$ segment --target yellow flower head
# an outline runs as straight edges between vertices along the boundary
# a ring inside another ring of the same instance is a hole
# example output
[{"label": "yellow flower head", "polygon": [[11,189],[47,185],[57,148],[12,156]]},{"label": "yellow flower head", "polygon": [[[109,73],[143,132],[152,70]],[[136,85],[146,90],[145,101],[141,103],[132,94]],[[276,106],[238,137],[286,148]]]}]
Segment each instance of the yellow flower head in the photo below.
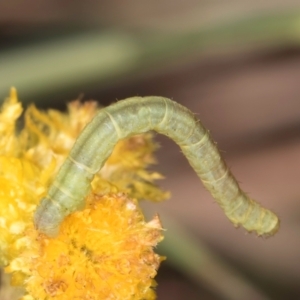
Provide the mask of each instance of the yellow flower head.
[{"label": "yellow flower head", "polygon": [[30,230],[27,238],[32,242],[31,249],[26,251],[9,266],[8,271],[15,271],[15,281],[23,279],[28,292],[35,299],[125,299],[155,299],[155,293],[152,289],[155,285],[154,277],[161,260],[160,256],[153,252],[153,248],[162,239],[160,222],[157,216],[153,221],[146,223],[136,201],[129,198],[123,193],[100,196],[92,193],[88,198],[88,204],[85,210],[70,215],[63,223],[58,238],[50,239],[34,230]]},{"label": "yellow flower head", "polygon": [[62,224],[58,238],[50,239],[34,230],[32,222],[33,213],[39,201],[46,193],[49,185],[71,148],[81,130],[94,115],[98,109],[94,101],[81,104],[77,101],[70,103],[66,114],[53,110],[41,112],[31,105],[25,113],[24,128],[17,135],[16,130],[16,122],[22,112],[22,108],[17,99],[16,91],[12,88],[10,97],[4,102],[0,115],[0,263],[7,266],[6,271],[13,274],[12,281],[14,285],[23,285],[28,293],[23,299],[155,299],[154,277],[162,259],[152,250],[162,238],[162,230],[158,217],[147,223],[135,198],[145,198],[156,201],[166,198],[167,194],[155,187],[154,180],[160,178],[160,174],[147,172],[146,168],[154,162],[153,152],[156,147],[153,143],[149,134],[136,136],[119,142],[103,170],[96,175],[92,183],[92,192],[87,198],[86,208],[67,217]]}]

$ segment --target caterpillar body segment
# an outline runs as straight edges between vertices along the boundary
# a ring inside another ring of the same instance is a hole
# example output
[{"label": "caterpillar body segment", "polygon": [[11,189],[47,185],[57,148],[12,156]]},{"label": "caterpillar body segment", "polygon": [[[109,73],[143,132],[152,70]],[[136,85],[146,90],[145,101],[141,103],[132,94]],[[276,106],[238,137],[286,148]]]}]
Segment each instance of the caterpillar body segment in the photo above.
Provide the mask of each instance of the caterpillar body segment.
[{"label": "caterpillar body segment", "polygon": [[[94,174],[87,172],[87,170],[79,165],[69,156],[68,158],[61,167],[54,181],[50,187],[47,196],[42,199],[34,215],[34,221],[36,228],[50,236],[54,236],[58,233],[59,225],[66,216],[77,210],[84,208],[85,201],[85,196],[90,192],[91,188],[90,184],[94,176]],[[43,231],[39,228],[45,229]]]},{"label": "caterpillar body segment", "polygon": [[62,166],[48,192],[47,196],[42,200],[35,213],[34,222],[37,229],[50,236],[55,236],[58,232],[60,224],[67,215],[84,207],[85,196],[90,192],[90,183],[94,176],[102,167],[112,152],[114,147],[119,140],[136,134],[154,130],[169,137],[177,143],[204,185],[224,211],[227,216],[235,226],[242,226],[249,231],[254,231],[259,235],[272,235],[278,230],[279,221],[276,215],[270,211],[263,208],[257,203],[249,198],[241,189],[221,157],[219,152],[209,133],[191,111],[174,101],[161,97],[153,96],[149,97],[135,97],[120,101],[101,110],[85,128],[78,138],[71,151],[69,157]]}]

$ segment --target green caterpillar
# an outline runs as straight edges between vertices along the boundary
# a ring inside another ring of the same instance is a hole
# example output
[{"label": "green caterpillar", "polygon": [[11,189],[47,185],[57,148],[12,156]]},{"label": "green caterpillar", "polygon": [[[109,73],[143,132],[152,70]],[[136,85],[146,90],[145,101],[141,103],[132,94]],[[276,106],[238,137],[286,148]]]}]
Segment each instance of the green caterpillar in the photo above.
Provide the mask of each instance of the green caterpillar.
[{"label": "green caterpillar", "polygon": [[60,224],[64,218],[73,212],[82,209],[85,203],[85,198],[91,189],[91,182],[95,174],[101,169],[113,150],[117,142],[122,139],[136,134],[154,130],[169,137],[177,143],[206,188],[210,192],[232,223],[236,226],[242,226],[249,231],[254,231],[259,235],[272,235],[279,229],[279,220],[273,212],[263,208],[244,193],[221,157],[219,152],[209,133],[191,111],[182,105],[163,97],[149,96],[151,97],[135,97],[123,100],[101,110],[85,128],[78,138],[65,162],[60,169],[45,198],[42,199],[35,213],[34,219],[35,227],[41,232],[49,236],[54,236],[58,233]]}]

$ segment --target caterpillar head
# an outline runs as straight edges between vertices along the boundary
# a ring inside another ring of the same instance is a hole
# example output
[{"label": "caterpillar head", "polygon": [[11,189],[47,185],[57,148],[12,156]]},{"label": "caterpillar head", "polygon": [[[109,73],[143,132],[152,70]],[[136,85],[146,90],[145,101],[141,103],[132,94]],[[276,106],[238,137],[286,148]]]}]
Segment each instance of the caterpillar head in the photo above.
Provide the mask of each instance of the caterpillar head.
[{"label": "caterpillar head", "polygon": [[61,210],[63,209],[57,205],[47,198],[43,198],[40,203],[40,204],[37,208],[34,215],[34,225],[36,229],[40,232],[45,234],[50,237],[54,237],[58,235],[59,231],[60,224],[65,217],[65,212]]}]

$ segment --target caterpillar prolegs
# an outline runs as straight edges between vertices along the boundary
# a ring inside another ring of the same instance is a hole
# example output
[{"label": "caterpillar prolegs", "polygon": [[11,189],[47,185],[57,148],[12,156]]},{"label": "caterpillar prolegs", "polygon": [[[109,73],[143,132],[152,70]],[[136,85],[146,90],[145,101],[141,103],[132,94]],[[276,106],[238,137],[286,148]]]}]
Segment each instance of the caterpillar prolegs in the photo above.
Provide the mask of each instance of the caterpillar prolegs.
[{"label": "caterpillar prolegs", "polygon": [[68,157],[60,169],[45,198],[42,199],[35,213],[34,222],[37,229],[49,236],[55,236],[58,232],[60,224],[67,215],[84,207],[84,200],[91,188],[90,183],[94,176],[102,167],[112,152],[113,148],[119,140],[136,134],[154,130],[169,137],[177,143],[204,185],[224,211],[231,222],[236,226],[243,226],[246,230],[255,232],[259,235],[272,235],[279,229],[279,220],[274,213],[262,207],[246,195],[240,188],[237,182],[222,159],[218,150],[209,133],[191,111],[185,107],[171,100],[161,97],[151,96],[149,97],[133,97],[118,102],[101,110],[85,128],[79,136]]}]

